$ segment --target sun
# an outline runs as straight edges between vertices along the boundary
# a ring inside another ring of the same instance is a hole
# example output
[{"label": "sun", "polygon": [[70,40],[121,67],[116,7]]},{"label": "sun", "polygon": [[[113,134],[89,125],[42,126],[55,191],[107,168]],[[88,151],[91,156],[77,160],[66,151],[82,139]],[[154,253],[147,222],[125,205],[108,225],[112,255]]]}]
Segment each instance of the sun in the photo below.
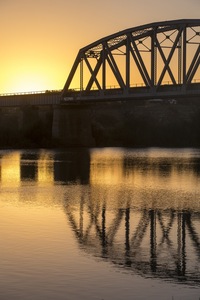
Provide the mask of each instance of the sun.
[{"label": "sun", "polygon": [[27,73],[22,74],[18,74],[17,78],[13,78],[13,83],[11,84],[12,88],[12,92],[17,93],[38,92],[46,90],[49,85],[48,78],[46,78],[40,74],[38,73],[27,72]]},{"label": "sun", "polygon": [[26,59],[18,61],[12,61],[7,67],[4,73],[0,75],[0,85],[1,93],[8,93],[10,94],[21,93],[42,92],[48,90],[60,90],[63,84],[60,72],[56,67],[51,64],[47,62],[41,61],[30,61]]},{"label": "sun", "polygon": [[68,69],[58,60],[54,61],[47,58],[46,60],[42,57],[36,57],[33,59],[29,57],[24,57],[24,59],[20,55],[18,60],[13,58],[9,62],[5,62],[2,68],[4,71],[0,73],[0,94],[10,94],[38,92],[43,92],[47,90],[62,90],[65,83],[67,77]]}]

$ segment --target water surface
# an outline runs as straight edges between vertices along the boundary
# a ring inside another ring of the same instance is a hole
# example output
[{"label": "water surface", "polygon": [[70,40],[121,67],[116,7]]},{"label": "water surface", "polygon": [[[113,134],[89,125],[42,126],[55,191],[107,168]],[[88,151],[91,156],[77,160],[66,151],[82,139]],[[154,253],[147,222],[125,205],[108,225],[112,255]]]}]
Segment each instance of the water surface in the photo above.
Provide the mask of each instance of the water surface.
[{"label": "water surface", "polygon": [[0,280],[0,299],[5,300],[19,299],[23,300],[32,299],[36,300],[49,299],[119,300],[124,299],[170,299],[199,299],[200,295],[200,149],[132,149],[106,148],[104,149],[73,149],[65,151],[34,150],[22,151],[0,151],[0,200],[1,222],[0,230],[1,240],[0,255],[1,259]]}]

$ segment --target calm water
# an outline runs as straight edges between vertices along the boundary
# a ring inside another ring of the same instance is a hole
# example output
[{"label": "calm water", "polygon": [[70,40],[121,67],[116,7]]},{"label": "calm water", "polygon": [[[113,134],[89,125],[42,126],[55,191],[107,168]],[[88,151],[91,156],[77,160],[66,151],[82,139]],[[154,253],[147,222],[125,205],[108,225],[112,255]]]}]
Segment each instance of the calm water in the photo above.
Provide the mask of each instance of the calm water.
[{"label": "calm water", "polygon": [[0,253],[1,262],[0,275],[0,300],[7,300],[46,300],[67,300],[122,300],[144,299],[153,300],[162,299],[167,300],[190,299],[199,300],[200,296],[200,149],[149,149],[145,150],[107,149],[56,151],[0,151],[0,210],[1,214],[0,233],[1,238]]}]

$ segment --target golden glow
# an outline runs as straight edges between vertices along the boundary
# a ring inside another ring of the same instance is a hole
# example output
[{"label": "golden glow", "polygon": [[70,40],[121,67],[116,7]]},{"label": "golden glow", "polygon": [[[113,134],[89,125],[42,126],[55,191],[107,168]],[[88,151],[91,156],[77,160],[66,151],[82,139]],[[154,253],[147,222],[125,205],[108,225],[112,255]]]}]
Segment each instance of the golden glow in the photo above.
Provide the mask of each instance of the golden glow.
[{"label": "golden glow", "polygon": [[[18,62],[13,62],[13,64],[7,66],[8,70],[4,75],[5,77],[0,80],[0,85],[1,93],[13,93],[30,92],[34,92],[56,89],[61,89],[63,84],[61,78],[53,72],[54,66],[39,60],[40,59],[30,62],[26,59],[21,67]],[[9,82],[7,81],[9,77]]]},{"label": "golden glow", "polygon": [[53,168],[54,164],[52,159],[52,155],[50,153],[46,152],[42,152],[37,162],[38,166],[38,183],[46,183],[52,185],[54,182],[54,170]]},{"label": "golden glow", "polygon": [[[98,2],[89,0],[85,2],[79,1],[78,6],[76,1],[69,3],[64,0],[51,1],[43,0],[28,1],[26,0],[10,1],[2,0],[1,4],[0,17],[1,37],[0,60],[1,69],[0,80],[0,93],[24,92],[29,91],[37,91],[49,89],[62,89],[75,59],[79,49],[101,38],[124,29],[144,24],[166,20],[172,19],[199,18],[199,0],[193,1],[192,6],[189,1],[183,0],[171,1],[163,10],[163,3],[154,0],[151,6],[148,6],[148,10],[144,10],[143,2],[138,2],[136,7],[134,2],[126,0],[117,4],[112,0],[108,4],[108,1],[99,6]],[[78,87],[78,83],[75,82],[74,87]],[[119,16],[116,23],[116,15]],[[95,23],[95,27],[90,25]],[[112,15],[109,13],[112,9]],[[172,5],[174,9],[171,10]]]},{"label": "golden glow", "polygon": [[123,182],[123,152],[119,151],[120,152],[116,152],[115,150],[110,149],[106,149],[99,152],[94,150],[91,154],[91,166],[90,170],[91,174],[90,179],[91,184],[110,185],[118,184],[122,182]]},{"label": "golden glow", "polygon": [[181,167],[181,173],[177,161],[171,161],[169,169],[165,172],[159,168],[165,165],[152,159],[151,154],[145,158],[142,156],[141,164],[137,162],[137,157],[135,157],[135,163],[129,167],[124,166],[122,157],[123,149],[118,157],[114,157],[110,151],[110,158],[107,156],[104,162],[104,155],[102,151],[92,153],[90,176],[90,184],[91,194],[90,203],[96,204],[97,200],[113,208],[122,207],[126,207],[127,203],[130,205],[139,209],[140,207],[164,209],[192,209],[199,210],[200,198],[200,179],[191,168],[184,169],[184,163]]},{"label": "golden glow", "polygon": [[15,186],[19,186],[21,178],[20,177],[20,153],[18,152],[12,152],[11,154],[7,154],[2,157],[1,160],[0,165],[1,163],[1,185]]},{"label": "golden glow", "polygon": [[[20,185],[21,177],[20,164],[21,166],[21,159],[20,152],[11,152],[13,153],[6,154],[1,158],[0,165],[0,184],[3,186],[18,186]],[[37,168],[37,178],[38,184],[43,183],[51,185],[54,183],[54,175],[53,162],[51,153],[46,152],[42,152],[37,162],[38,167]]]},{"label": "golden glow", "polygon": [[45,79],[40,75],[36,74],[32,74],[27,72],[28,73],[21,74],[20,77],[13,80],[13,87],[11,92],[25,92],[38,91],[42,91],[47,84],[45,84]]},{"label": "golden glow", "polygon": [[[138,161],[137,154],[135,157],[130,155],[130,159],[135,160],[135,164],[129,168],[124,167],[125,152],[122,150],[95,150],[91,152],[91,156],[90,183],[95,186],[116,186],[116,189],[120,189],[123,187],[130,189],[142,189],[144,188],[153,190],[162,189],[181,190],[187,192],[200,190],[200,180],[191,169],[182,169],[181,174],[178,169],[178,158],[173,161],[173,153],[160,150],[146,151],[144,154],[145,162],[145,166],[142,167]],[[160,166],[163,162],[162,159],[166,160],[170,167],[165,176],[161,175],[160,170]],[[191,156],[186,152],[179,154],[189,161]],[[162,158],[156,160],[156,156]]]}]

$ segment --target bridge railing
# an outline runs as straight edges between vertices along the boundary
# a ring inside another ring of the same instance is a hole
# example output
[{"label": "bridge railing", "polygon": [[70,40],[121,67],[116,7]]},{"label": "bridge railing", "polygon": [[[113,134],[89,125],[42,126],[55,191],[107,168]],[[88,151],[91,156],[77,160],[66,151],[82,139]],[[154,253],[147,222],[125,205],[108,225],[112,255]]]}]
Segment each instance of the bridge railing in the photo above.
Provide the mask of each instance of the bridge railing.
[{"label": "bridge railing", "polygon": [[200,80],[196,80],[196,81],[184,87],[182,84],[173,84],[168,82],[158,87],[151,87],[143,85],[139,85],[131,87],[127,90],[124,90],[118,86],[112,86],[104,90],[93,89],[88,91],[87,90],[73,89],[69,90],[61,100],[61,103],[75,103],[81,101],[86,101],[117,100],[130,99],[153,98],[163,98],[172,97],[185,96],[189,97],[190,95],[194,96],[200,94]]},{"label": "bridge railing", "polygon": [[60,93],[63,91],[60,89],[58,90],[47,90],[37,91],[21,92],[5,93],[0,93],[0,97],[5,96],[13,96],[28,95],[46,94],[53,93]]},{"label": "bridge railing", "polygon": [[[68,90],[66,96],[62,99],[62,90],[50,90],[29,92],[0,94],[0,106],[3,107],[31,105],[50,105],[64,103],[69,103],[84,100],[112,99],[137,98],[139,99],[143,97],[155,97],[154,92],[154,88],[144,85],[144,83],[137,83],[137,84],[130,85],[129,91],[125,91],[117,85],[113,85],[107,86],[105,90],[100,90],[94,88],[88,91],[87,90],[73,89]],[[183,86],[180,84],[173,85],[171,81],[167,81],[157,88],[156,93],[158,97],[174,97],[183,93]],[[200,94],[200,79],[194,79],[190,85],[187,85],[187,89],[184,93],[189,95]]]},{"label": "bridge railing", "polygon": [[[116,91],[120,89],[121,89],[120,85],[112,84],[114,85],[110,85],[106,86],[105,91],[114,90],[116,89]],[[131,84],[130,85],[130,89],[134,88],[143,87],[148,87],[142,82],[137,82],[139,83]],[[86,90],[84,88],[82,89],[76,87],[71,89],[70,90],[69,88],[68,93],[73,92],[86,92]],[[170,86],[174,85],[172,81],[168,80],[169,81],[163,81],[161,87],[163,86],[170,85]],[[191,84],[200,83],[200,79],[193,79],[193,82],[192,80]],[[97,87],[94,87],[90,89],[89,92],[98,91],[96,90],[100,91]],[[180,86],[182,84],[178,84],[175,86]]]},{"label": "bridge railing", "polygon": [[47,91],[35,92],[20,93],[12,94],[14,93],[5,94],[1,94],[0,97],[0,107],[15,107],[31,105],[35,105],[35,106],[60,104],[61,100],[61,90],[45,90]]}]

